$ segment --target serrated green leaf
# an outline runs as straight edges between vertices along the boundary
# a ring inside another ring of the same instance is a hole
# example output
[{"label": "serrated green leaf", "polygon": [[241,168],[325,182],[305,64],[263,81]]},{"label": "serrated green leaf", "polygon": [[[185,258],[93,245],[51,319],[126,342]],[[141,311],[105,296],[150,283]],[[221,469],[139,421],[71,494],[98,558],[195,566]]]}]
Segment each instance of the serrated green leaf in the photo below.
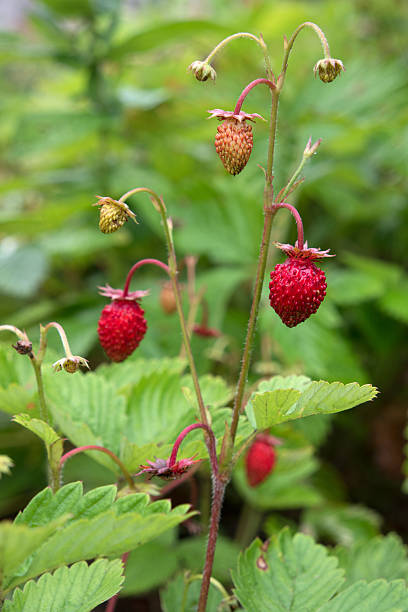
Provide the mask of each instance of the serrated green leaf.
[{"label": "serrated green leaf", "polygon": [[114,383],[116,390],[122,390],[126,387],[136,385],[141,379],[154,373],[158,374],[167,373],[181,374],[185,368],[186,364],[185,360],[177,358],[147,359],[140,358],[133,354],[125,362],[119,363],[115,363],[98,367],[94,374]]},{"label": "serrated green leaf", "polygon": [[[113,501],[117,488],[113,486],[100,487],[82,497],[82,483],[72,483],[62,488],[54,495],[49,488],[41,492],[35,497],[24,512],[16,520],[17,524],[12,526],[16,530],[30,531],[28,524],[42,524],[48,516],[57,516],[68,511],[69,522],[61,529],[55,529],[55,524],[51,523],[53,532],[41,546],[30,547],[28,553],[22,552],[17,559],[13,561],[13,570],[24,561],[24,567],[15,575],[7,565],[2,590],[6,591],[29,579],[63,565],[100,556],[118,556],[145,543],[195,514],[189,511],[189,505],[181,505],[171,510],[170,500],[161,500],[148,504],[148,496],[141,493],[132,495]],[[40,530],[46,527],[30,528]],[[64,514],[58,521],[68,516]]]},{"label": "serrated green leaf", "polygon": [[122,572],[123,566],[120,560],[109,561],[105,559],[100,559],[89,565],[83,561],[69,567],[61,567],[52,574],[45,574],[37,581],[30,581],[25,585],[24,590],[15,589],[12,600],[6,601],[4,605],[4,612],[28,612],[32,610],[41,610],[41,612],[90,612],[96,606],[110,598],[118,592],[123,582],[124,577]]},{"label": "serrated green leaf", "polygon": [[330,383],[323,381],[313,381],[301,392],[295,389],[275,390],[262,393],[255,393],[252,398],[252,407],[254,424],[261,429],[265,429],[274,425],[295,419],[316,414],[329,414],[349,409],[355,406],[374,398],[378,391],[370,385],[361,386],[356,383],[345,384],[338,382]]},{"label": "serrated green leaf", "polygon": [[36,435],[43,440],[46,445],[51,445],[60,440],[60,438],[53,428],[49,426],[46,422],[40,419],[31,418],[29,414],[22,413],[13,417],[13,421],[19,424],[27,429]]},{"label": "serrated green leaf", "polygon": [[346,576],[345,588],[360,580],[372,581],[381,578],[388,580],[393,580],[401,578],[407,580],[408,570],[408,561],[407,548],[396,534],[391,533],[386,536],[378,536],[366,542],[359,543],[350,548],[337,547],[334,552],[339,560],[339,565],[345,569]]},{"label": "serrated green leaf", "polygon": [[337,592],[343,581],[343,571],[337,567],[337,561],[328,555],[324,547],[316,544],[309,536],[297,534],[293,537],[288,529],[284,529],[277,537],[273,537],[269,544],[264,546],[260,540],[256,540],[239,558],[237,570],[233,572],[233,581],[236,587],[235,592],[242,605],[250,612],[303,612],[307,610],[319,610],[322,605]]},{"label": "serrated green leaf", "polygon": [[358,582],[339,594],[325,605],[319,608],[319,612],[371,612],[374,610],[377,612],[406,612],[408,609],[408,592],[405,581],[400,580],[388,583],[383,580],[378,580],[368,584],[364,582]]},{"label": "serrated green leaf", "polygon": [[53,521],[49,521],[47,525],[35,528],[31,528],[26,525],[18,525],[7,522],[0,523],[0,579],[6,581],[19,572],[20,565],[28,558],[55,532],[56,528],[60,526],[70,518],[65,516]]}]

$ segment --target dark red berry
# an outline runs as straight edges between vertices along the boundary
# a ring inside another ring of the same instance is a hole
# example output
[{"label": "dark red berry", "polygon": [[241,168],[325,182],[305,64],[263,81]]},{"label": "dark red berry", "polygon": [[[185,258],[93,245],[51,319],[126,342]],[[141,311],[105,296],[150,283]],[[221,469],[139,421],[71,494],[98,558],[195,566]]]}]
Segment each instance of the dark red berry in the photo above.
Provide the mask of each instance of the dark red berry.
[{"label": "dark red berry", "polygon": [[100,342],[106,353],[113,361],[120,362],[130,355],[137,347],[143,338],[146,332],[147,326],[144,316],[144,312],[136,301],[121,299],[115,299],[102,310],[98,325],[98,333]]},{"label": "dark red berry", "polygon": [[245,464],[247,479],[250,486],[255,487],[264,481],[272,471],[276,462],[276,451],[268,436],[263,434],[259,434],[251,446],[245,458]]},{"label": "dark red berry", "polygon": [[280,317],[284,324],[289,327],[293,327],[304,321],[317,311],[326,294],[326,278],[324,272],[313,263],[312,259],[305,257],[290,256],[283,264],[277,264],[271,273],[269,287],[270,291],[269,298],[271,306]]}]

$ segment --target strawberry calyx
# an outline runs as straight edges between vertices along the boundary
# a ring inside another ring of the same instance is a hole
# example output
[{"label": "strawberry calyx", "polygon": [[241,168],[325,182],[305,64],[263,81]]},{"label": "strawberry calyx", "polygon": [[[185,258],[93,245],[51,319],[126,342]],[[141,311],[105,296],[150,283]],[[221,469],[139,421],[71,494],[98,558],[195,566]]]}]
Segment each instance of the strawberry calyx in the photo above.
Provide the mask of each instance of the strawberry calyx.
[{"label": "strawberry calyx", "polygon": [[146,296],[151,292],[148,290],[140,290],[128,292],[125,296],[124,289],[115,289],[108,285],[104,286],[98,286],[99,294],[112,300],[118,300],[137,301]]},{"label": "strawberry calyx", "polygon": [[256,113],[251,114],[241,111],[237,113],[234,111],[225,111],[221,109],[214,109],[207,111],[210,113],[210,117],[208,119],[214,118],[214,117],[222,121],[226,119],[234,119],[241,123],[247,120],[249,120],[253,122],[257,119],[266,120],[262,116]]},{"label": "strawberry calyx", "polygon": [[307,259],[312,260],[319,259],[327,257],[333,257],[336,255],[329,253],[330,249],[322,250],[319,248],[308,247],[307,240],[304,244],[302,249],[298,247],[298,241],[296,241],[294,245],[276,242],[273,243],[276,247],[283,251],[286,255],[290,257],[294,257],[300,259]]}]

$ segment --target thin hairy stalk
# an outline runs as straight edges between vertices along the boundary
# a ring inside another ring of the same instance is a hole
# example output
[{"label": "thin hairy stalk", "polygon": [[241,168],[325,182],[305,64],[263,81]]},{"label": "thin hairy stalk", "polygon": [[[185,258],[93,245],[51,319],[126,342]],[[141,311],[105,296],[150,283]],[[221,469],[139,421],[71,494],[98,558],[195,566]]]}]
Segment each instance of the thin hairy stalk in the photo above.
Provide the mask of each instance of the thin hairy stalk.
[{"label": "thin hairy stalk", "polygon": [[323,31],[315,23],[311,22],[304,22],[298,26],[288,41],[287,42],[285,38],[285,45],[283,61],[282,66],[282,76],[283,74],[282,85],[286,73],[289,56],[295,41],[298,35],[303,28],[308,27],[312,28],[318,36],[322,46],[325,58],[329,58],[331,57],[329,45],[325,35]]},{"label": "thin hairy stalk", "polygon": [[274,212],[272,206],[272,172],[274,156],[277,125],[277,115],[280,91],[277,88],[272,90],[272,104],[269,136],[268,157],[265,175],[264,206],[264,226],[259,254],[253,299],[250,312],[247,331],[241,363],[241,368],[234,400],[233,413],[230,435],[233,444],[236,434],[245,388],[250,362],[250,356],[255,333],[256,325],[265,273],[266,264],[270,241],[270,236]]},{"label": "thin hairy stalk", "polygon": [[307,144],[301,160],[298,166],[295,171],[286,185],[279,193],[275,199],[275,202],[278,203],[283,202],[288,195],[296,188],[295,184],[305,165],[308,160],[317,150],[321,142],[321,139],[318,139],[313,145],[310,138]]},{"label": "thin hairy stalk", "polygon": [[297,245],[299,249],[303,249],[304,243],[304,236],[303,225],[302,220],[299,213],[295,207],[287,203],[281,202],[282,203],[277,203],[273,205],[273,210],[277,210],[281,208],[285,208],[289,210],[295,219],[297,226],[297,230],[298,236]]},{"label": "thin hairy stalk", "polygon": [[159,260],[150,258],[148,259],[144,259],[139,261],[134,264],[128,273],[123,291],[123,297],[127,297],[131,280],[133,275],[136,270],[147,264],[157,265],[156,266],[166,271],[170,276],[170,271],[168,266]]},{"label": "thin hairy stalk", "polygon": [[241,110],[243,102],[250,91],[255,87],[260,84],[265,84],[272,90],[276,89],[276,85],[270,80],[265,78],[260,78],[253,81],[246,86],[239,97],[234,110],[234,114],[238,114]]},{"label": "thin hairy stalk", "polygon": [[60,337],[67,358],[72,358],[73,356],[65,331],[59,323],[55,322],[49,322],[43,329],[45,334],[52,328],[56,329]]},{"label": "thin hairy stalk", "polygon": [[213,496],[209,532],[206,555],[205,563],[198,607],[197,612],[205,612],[208,595],[215,552],[222,506],[225,490],[227,483],[218,478],[213,480]]},{"label": "thin hairy stalk", "polygon": [[89,445],[85,446],[78,447],[68,452],[61,457],[60,462],[60,470],[66,461],[71,457],[81,452],[92,450],[100,451],[108,455],[118,466],[121,470],[123,474],[131,489],[135,491],[135,486],[132,478],[128,471],[121,460],[111,451],[105,447],[94,445]]},{"label": "thin hairy stalk", "polygon": [[214,56],[224,47],[233,40],[240,38],[248,38],[254,40],[264,51],[265,44],[262,37],[258,37],[250,33],[244,32],[240,32],[229,36],[224,39],[219,43],[216,46],[205,59],[203,62],[210,63]]},{"label": "thin hairy stalk", "polygon": [[177,263],[172,234],[172,227],[171,222],[167,217],[166,208],[162,199],[155,192],[148,188],[141,187],[133,189],[124,194],[119,200],[121,203],[134,194],[144,192],[149,194],[156,209],[161,215],[169,257],[169,273],[171,280],[181,327],[182,334],[188,361],[198,403],[201,421],[205,425],[209,426],[208,420],[200,386],[198,376],[192,351],[186,322],[182,306],[182,300],[180,288],[177,278]]}]

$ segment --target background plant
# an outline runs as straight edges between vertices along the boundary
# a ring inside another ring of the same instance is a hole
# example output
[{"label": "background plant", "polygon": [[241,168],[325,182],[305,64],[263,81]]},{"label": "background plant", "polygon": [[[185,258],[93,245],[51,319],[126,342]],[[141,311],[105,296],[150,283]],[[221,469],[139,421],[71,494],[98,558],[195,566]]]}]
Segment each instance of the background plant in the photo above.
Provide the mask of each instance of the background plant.
[{"label": "background plant", "polygon": [[[158,16],[138,13],[141,35],[129,40],[122,20],[111,41],[95,32],[106,28],[115,15],[78,8],[69,9],[76,28],[66,21],[68,5],[47,3],[53,14],[41,22],[42,30],[22,39],[4,35],[5,73],[2,104],[10,120],[2,128],[3,205],[1,227],[8,239],[2,243],[2,321],[15,323],[35,337],[38,322],[56,319],[68,328],[73,349],[97,362],[102,356],[96,347],[95,324],[102,304],[94,289],[108,277],[115,287],[123,281],[123,269],[148,252],[165,253],[151,203],[138,200],[134,208],[144,223],[107,239],[97,234],[88,195],[100,192],[103,181],[106,192],[118,196],[132,184],[150,184],[163,193],[176,223],[179,254],[199,252],[198,284],[206,285],[211,325],[221,328],[228,339],[209,345],[196,337],[200,372],[221,373],[231,380],[237,369],[247,291],[253,277],[253,262],[262,219],[255,209],[262,178],[255,164],[264,160],[262,125],[251,163],[237,188],[214,162],[211,141],[214,127],[203,121],[202,88],[192,85],[183,68],[224,35],[243,28],[262,32],[277,54],[281,31],[289,33],[303,19],[315,19],[324,25],[335,51],[347,64],[346,78],[327,87],[313,80],[305,67],[314,65],[317,47],[302,42],[303,57],[292,57],[293,90],[289,82],[281,112],[281,129],[285,134],[278,150],[276,175],[286,176],[309,134],[324,137],[324,150],[308,170],[308,180],[298,195],[310,241],[322,243],[328,234],[338,260],[327,271],[331,291],[317,318],[294,331],[296,340],[266,312],[260,328],[264,338],[255,354],[255,375],[294,371],[320,378],[376,382],[382,389],[381,403],[335,420],[336,433],[322,452],[345,473],[350,500],[364,502],[385,514],[386,525],[404,532],[403,499],[399,495],[399,431],[404,418],[402,383],[405,346],[401,342],[406,318],[406,280],[399,261],[406,240],[403,201],[406,158],[403,56],[397,55],[398,37],[391,36],[405,16],[376,6],[368,14],[364,7],[342,3],[316,7],[301,5],[240,7],[231,18],[228,4],[217,8],[217,22],[194,22],[145,34]],[[14,479],[2,478],[4,514],[12,514],[44,484],[42,448],[6,420],[1,447],[15,460]],[[323,443],[327,432],[312,432],[302,449],[307,486],[299,479],[299,498],[282,478],[272,485],[292,496],[282,508],[319,503],[322,490],[333,500],[347,500],[340,478],[318,463],[310,445]],[[223,78],[205,90],[209,108],[230,102],[231,91],[240,92],[233,66],[240,62],[242,84],[250,80],[254,65],[262,66],[256,50],[241,41],[220,58]],[[179,348],[178,321],[164,317],[157,305],[158,280],[146,274],[143,285],[153,287],[149,308],[150,333],[140,347],[139,356],[177,355]],[[93,459],[79,457],[64,470],[67,481],[82,477],[89,486],[106,483],[110,472],[101,472]],[[361,525],[361,517],[354,508],[335,509],[336,525]],[[69,52],[60,31],[54,37],[55,25],[66,28],[75,42]],[[372,535],[378,530],[378,518],[371,514],[361,530]],[[89,62],[89,24],[95,29],[93,45],[97,61]],[[320,529],[321,520],[311,511],[306,514],[308,528]],[[253,91],[253,108],[261,109],[266,93]],[[162,144],[168,140],[177,153],[176,165]],[[239,479],[239,470],[235,483],[240,494],[252,500]],[[166,40],[167,62],[155,61]],[[241,507],[235,494],[230,493],[229,508]],[[193,229],[205,223],[212,239]],[[320,214],[320,225],[311,224],[317,207]],[[84,46],[87,60],[73,57]],[[265,508],[265,501],[251,500],[256,509]],[[366,425],[378,409],[374,428]],[[367,474],[367,451],[374,462]],[[292,347],[301,345],[308,351],[301,355]],[[282,240],[284,213],[277,229]],[[391,447],[395,460],[383,460]],[[346,26],[342,32],[336,25],[341,19]],[[16,273],[20,261],[22,269],[19,283]],[[277,521],[268,516],[269,530]],[[218,244],[228,245],[221,255]],[[357,32],[346,24],[359,24]]]}]

